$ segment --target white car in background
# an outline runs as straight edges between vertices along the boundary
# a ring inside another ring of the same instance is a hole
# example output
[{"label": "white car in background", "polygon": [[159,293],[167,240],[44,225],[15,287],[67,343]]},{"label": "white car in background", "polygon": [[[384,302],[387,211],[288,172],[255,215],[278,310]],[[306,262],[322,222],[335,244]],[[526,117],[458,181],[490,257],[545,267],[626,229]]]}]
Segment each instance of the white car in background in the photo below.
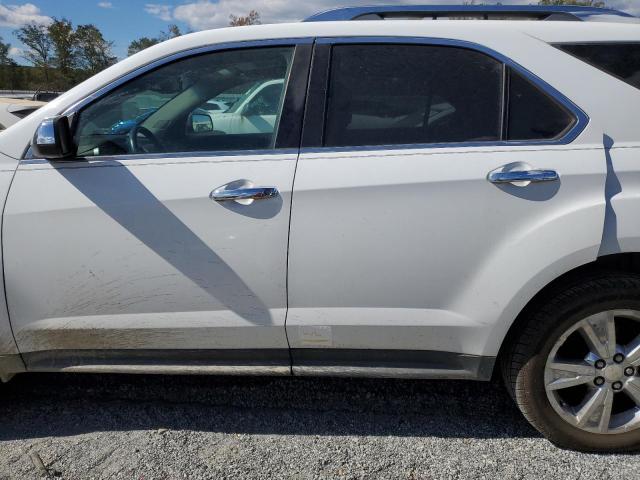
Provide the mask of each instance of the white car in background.
[{"label": "white car in background", "polygon": [[201,108],[210,114],[216,114],[224,112],[229,109],[229,104],[218,100],[208,100]]},{"label": "white car in background", "polygon": [[4,130],[41,107],[46,104],[46,102],[12,98],[4,97],[6,98],[0,98],[0,130]]},{"label": "white car in background", "polygon": [[[345,8],[326,12],[301,23],[211,30],[178,37],[133,55],[60,96],[0,135],[0,198],[2,209],[0,315],[0,377],[5,380],[20,372],[100,372],[370,376],[486,380],[500,375],[528,421],[557,445],[588,451],[627,451],[640,449],[640,26],[637,18],[613,10],[588,7],[504,6],[411,6]],[[237,104],[220,114],[202,109],[209,101],[235,98]]]},{"label": "white car in background", "polygon": [[193,118],[194,130],[202,131],[209,130],[215,131],[220,134],[238,133],[242,132],[247,134],[258,133],[268,133],[274,131],[284,85],[284,79],[278,79],[265,82],[258,82],[248,89],[246,93],[230,106],[225,109],[212,110],[210,106],[213,102],[217,105],[223,102],[210,101],[194,111]]}]

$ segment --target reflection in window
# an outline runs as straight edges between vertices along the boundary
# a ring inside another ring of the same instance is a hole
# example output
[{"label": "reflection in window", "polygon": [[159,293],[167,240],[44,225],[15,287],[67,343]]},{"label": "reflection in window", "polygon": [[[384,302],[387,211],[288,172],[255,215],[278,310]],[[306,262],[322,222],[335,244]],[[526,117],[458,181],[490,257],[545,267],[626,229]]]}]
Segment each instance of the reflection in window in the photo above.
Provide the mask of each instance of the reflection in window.
[{"label": "reflection in window", "polygon": [[75,136],[80,156],[206,151],[268,149],[274,147],[283,102],[284,86],[292,60],[293,47],[263,48],[210,53],[177,61],[140,76],[106,95],[83,110],[80,114]]}]

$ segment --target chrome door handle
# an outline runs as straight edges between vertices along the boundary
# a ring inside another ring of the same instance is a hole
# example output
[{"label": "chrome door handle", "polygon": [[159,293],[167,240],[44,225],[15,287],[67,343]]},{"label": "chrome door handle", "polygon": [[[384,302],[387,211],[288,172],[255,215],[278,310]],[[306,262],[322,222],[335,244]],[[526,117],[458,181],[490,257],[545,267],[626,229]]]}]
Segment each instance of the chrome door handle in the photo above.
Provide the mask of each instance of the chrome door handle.
[{"label": "chrome door handle", "polygon": [[256,187],[254,188],[242,188],[225,190],[224,188],[217,189],[211,192],[210,197],[213,200],[219,202],[245,200],[256,200],[270,198],[278,196],[280,191],[275,187]]},{"label": "chrome door handle", "polygon": [[488,174],[487,178],[489,182],[496,184],[500,184],[518,182],[546,182],[557,181],[559,177],[558,173],[553,170],[522,170],[520,171],[493,171]]}]

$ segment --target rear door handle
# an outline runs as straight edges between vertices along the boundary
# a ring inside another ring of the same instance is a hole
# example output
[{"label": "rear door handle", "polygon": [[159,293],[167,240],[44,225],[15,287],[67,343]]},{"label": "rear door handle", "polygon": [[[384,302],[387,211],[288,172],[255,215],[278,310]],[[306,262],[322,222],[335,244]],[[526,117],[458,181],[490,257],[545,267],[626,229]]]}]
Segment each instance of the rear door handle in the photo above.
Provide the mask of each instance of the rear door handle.
[{"label": "rear door handle", "polygon": [[487,177],[488,181],[495,184],[501,184],[517,182],[533,182],[531,183],[558,181],[559,177],[558,173],[553,170],[526,170],[506,171],[502,171],[499,169],[489,173]]},{"label": "rear door handle", "polygon": [[254,187],[248,188],[226,189],[222,187],[211,192],[210,197],[213,200],[219,202],[245,200],[257,200],[271,198],[278,196],[280,191],[275,187]]}]

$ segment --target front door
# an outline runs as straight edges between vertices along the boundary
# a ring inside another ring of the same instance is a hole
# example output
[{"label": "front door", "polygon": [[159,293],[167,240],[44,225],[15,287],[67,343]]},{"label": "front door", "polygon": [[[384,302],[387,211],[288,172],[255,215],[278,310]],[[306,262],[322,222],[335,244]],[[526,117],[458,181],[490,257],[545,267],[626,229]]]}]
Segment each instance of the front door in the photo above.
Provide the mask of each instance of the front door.
[{"label": "front door", "polygon": [[[284,326],[286,309],[286,263],[291,191],[298,150],[294,127],[297,123],[307,77],[291,73],[308,69],[309,46],[279,45],[216,51],[167,63],[118,87],[83,108],[73,116],[79,157],[71,161],[23,160],[18,168],[6,208],[3,234],[8,301],[16,340],[29,368],[41,370],[65,368],[92,369],[120,364],[125,371],[150,362],[175,371],[212,367],[254,371],[289,373],[289,356]],[[278,101],[278,117],[270,129],[258,132],[216,130],[215,119],[205,112],[206,103],[275,79],[288,82]],[[279,133],[282,123],[290,127]]]}]

